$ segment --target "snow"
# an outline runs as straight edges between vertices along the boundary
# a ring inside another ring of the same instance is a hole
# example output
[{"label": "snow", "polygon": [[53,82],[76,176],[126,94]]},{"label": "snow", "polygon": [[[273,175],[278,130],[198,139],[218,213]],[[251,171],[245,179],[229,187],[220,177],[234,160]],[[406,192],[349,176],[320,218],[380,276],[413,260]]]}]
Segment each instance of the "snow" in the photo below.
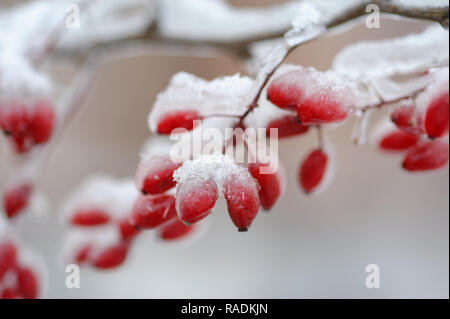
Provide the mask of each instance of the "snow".
[{"label": "snow", "polygon": [[156,132],[157,125],[159,120],[164,114],[177,110],[197,110],[202,116],[206,116],[216,114],[239,115],[245,112],[247,106],[246,102],[253,83],[252,79],[237,74],[230,76],[219,77],[211,81],[207,81],[190,74],[184,72],[180,72],[173,76],[168,87],[163,92],[159,94],[151,112],[149,116],[149,127],[152,132]]},{"label": "snow", "polygon": [[294,2],[262,8],[233,8],[224,0],[198,0],[194,1],[176,0],[161,0],[159,3],[159,30],[164,37],[200,41],[229,42],[237,42],[265,35],[278,34],[283,32],[289,28],[290,21],[295,17],[299,4]]},{"label": "snow", "polygon": [[397,74],[406,74],[420,70],[424,70],[432,66],[439,65],[445,65],[449,63],[449,33],[440,26],[433,26],[420,33],[394,39],[375,41],[361,42],[347,47],[338,54],[334,60],[333,67],[338,73],[354,77],[377,78],[387,77]]},{"label": "snow", "polygon": [[448,7],[449,5],[449,1],[447,0],[391,0],[395,5],[400,6],[411,8],[431,8]]},{"label": "snow", "polygon": [[138,191],[136,188],[132,179],[116,179],[106,175],[93,175],[84,180],[72,193],[66,201],[61,214],[64,222],[68,223],[72,215],[78,210],[91,209],[96,208],[105,210],[112,218],[117,219],[126,217],[131,211],[134,201],[138,195]]}]

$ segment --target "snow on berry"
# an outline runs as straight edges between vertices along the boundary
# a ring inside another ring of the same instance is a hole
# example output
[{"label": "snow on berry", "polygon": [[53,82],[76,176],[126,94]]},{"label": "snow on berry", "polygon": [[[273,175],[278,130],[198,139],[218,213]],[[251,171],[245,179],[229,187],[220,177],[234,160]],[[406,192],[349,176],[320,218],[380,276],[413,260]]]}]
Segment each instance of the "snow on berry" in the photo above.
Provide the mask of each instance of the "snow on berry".
[{"label": "snow on berry", "polygon": [[177,214],[175,206],[175,196],[168,194],[162,194],[160,195],[140,195],[134,204],[132,211],[131,218],[128,220],[131,224],[139,229],[152,229],[157,227],[176,217]]},{"label": "snow on berry", "polygon": [[176,183],[173,178],[173,172],[181,166],[181,163],[173,163],[169,155],[156,155],[143,159],[139,164],[135,176],[135,183],[137,188],[144,194],[157,194],[162,193],[174,187]]},{"label": "snow on berry", "polygon": [[216,202],[218,195],[218,191],[216,183],[212,180],[194,179],[190,179],[184,181],[178,185],[176,196],[176,208],[179,218],[184,222],[188,224],[196,223],[209,215]]},{"label": "snow on berry", "polygon": [[238,74],[231,76],[220,77],[210,81],[205,80],[184,72],[181,72],[173,76],[167,88],[159,94],[151,112],[149,116],[149,127],[152,132],[158,132],[160,126],[164,128],[163,132],[170,135],[169,128],[172,129],[178,125],[182,128],[186,126],[187,120],[203,118],[214,114],[237,115],[244,113],[247,106],[248,95],[253,86],[253,80],[247,77],[243,77]]},{"label": "snow on berry", "polygon": [[8,218],[14,218],[25,209],[26,209],[28,205],[33,192],[33,185],[27,182],[21,182],[21,183],[8,187],[3,191],[3,208]]},{"label": "snow on berry", "polygon": [[304,192],[308,194],[317,191],[320,185],[324,185],[327,174],[330,170],[329,156],[324,150],[320,149],[315,149],[308,154],[304,159],[301,164],[298,177],[299,183]]},{"label": "snow on berry", "polygon": [[121,180],[112,178],[104,175],[95,175],[88,178],[78,187],[73,192],[66,201],[61,213],[64,222],[77,226],[92,226],[104,224],[111,221],[117,222],[130,214],[134,202],[138,195],[138,192],[132,180],[126,179]]},{"label": "snow on berry", "polygon": [[312,68],[298,68],[298,69],[285,73],[271,82],[268,89],[268,97],[271,102],[281,108],[296,109],[300,123],[304,125],[313,125],[339,122],[344,120],[351,111],[355,104],[354,93],[356,86],[352,81],[348,81],[340,77],[332,71],[320,72]]},{"label": "snow on berry", "polygon": [[409,150],[404,159],[402,165],[405,170],[413,172],[420,171],[425,171],[438,169],[443,167],[448,164],[449,158],[449,146],[448,141],[438,140],[432,141],[422,141],[418,143],[413,147]]}]

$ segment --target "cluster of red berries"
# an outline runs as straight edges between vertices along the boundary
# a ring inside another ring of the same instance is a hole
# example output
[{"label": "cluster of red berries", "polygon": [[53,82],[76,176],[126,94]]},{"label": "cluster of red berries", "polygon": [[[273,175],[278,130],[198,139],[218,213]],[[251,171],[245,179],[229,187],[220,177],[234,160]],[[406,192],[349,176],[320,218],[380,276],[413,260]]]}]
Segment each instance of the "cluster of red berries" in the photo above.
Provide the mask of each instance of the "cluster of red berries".
[{"label": "cluster of red berries", "polygon": [[14,149],[17,153],[26,153],[35,145],[45,144],[50,139],[54,127],[55,115],[53,106],[49,101],[42,100],[34,103],[30,106],[24,104],[20,102],[13,102],[0,105],[0,128],[11,142]]},{"label": "cluster of red berries", "polygon": [[431,98],[426,105],[425,112],[412,105],[401,105],[394,110],[391,115],[391,120],[395,124],[395,128],[387,132],[378,142],[379,147],[384,150],[396,152],[406,152],[402,165],[405,170],[410,171],[424,171],[437,169],[446,165],[449,160],[449,144],[447,139],[449,130],[449,99],[448,82],[444,90],[440,90],[431,94]]},{"label": "cluster of red berries", "polygon": [[19,256],[19,247],[12,241],[7,239],[0,241],[0,299],[34,299],[39,297],[41,289],[39,278],[34,270],[30,267],[21,263]]},{"label": "cluster of red berries", "polygon": [[[161,240],[168,241],[184,238],[193,231],[195,227],[188,227],[176,218],[175,203],[175,197],[169,194],[153,195],[138,195],[136,190],[130,192],[130,188],[135,186],[128,182],[127,185],[122,184],[112,185],[118,191],[122,190],[127,194],[120,204],[115,193],[98,187],[97,192],[102,192],[100,201],[97,199],[92,202],[81,197],[70,203],[65,213],[66,221],[71,227],[67,242],[69,257],[69,261],[81,265],[89,265],[98,269],[111,269],[122,265],[126,259],[132,243],[141,230],[156,229],[157,235]],[[108,179],[107,183],[115,183]],[[93,191],[91,187],[87,192]],[[105,181],[99,181],[104,185]]]}]

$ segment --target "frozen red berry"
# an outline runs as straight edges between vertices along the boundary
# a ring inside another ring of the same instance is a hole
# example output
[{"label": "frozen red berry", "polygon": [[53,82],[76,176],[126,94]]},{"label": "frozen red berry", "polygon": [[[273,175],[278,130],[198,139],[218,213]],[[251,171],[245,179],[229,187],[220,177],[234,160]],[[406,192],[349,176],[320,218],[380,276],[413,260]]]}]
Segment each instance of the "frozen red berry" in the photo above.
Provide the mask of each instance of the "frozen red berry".
[{"label": "frozen red berry", "polygon": [[448,134],[449,130],[449,91],[447,90],[436,97],[432,99],[426,111],[425,116],[425,127],[427,135],[431,138],[438,138]]},{"label": "frozen red berry", "polygon": [[299,179],[300,185],[305,193],[310,193],[317,189],[323,180],[326,173],[327,168],[328,164],[328,156],[325,152],[320,149],[316,149],[311,152],[307,156],[303,161],[300,168],[299,175]]},{"label": "frozen red berry", "polygon": [[159,226],[175,217],[176,217],[175,197],[171,195],[160,195],[154,196],[148,195],[146,196],[140,195],[134,204],[130,221],[135,226],[140,229],[151,229]]},{"label": "frozen red berry", "polygon": [[3,131],[5,135],[9,136],[11,142],[14,148],[17,153],[24,153],[30,150],[34,143],[29,133],[30,119],[29,113],[26,107],[18,102],[13,104],[0,110],[0,126]]},{"label": "frozen red berry", "polygon": [[104,211],[100,209],[92,209],[90,210],[81,210],[77,211],[72,215],[71,220],[71,224],[77,226],[82,226],[86,227],[93,226],[97,226],[105,224],[109,222],[110,218],[109,214]]},{"label": "frozen red berry", "polygon": [[97,268],[104,269],[108,269],[115,268],[121,265],[125,260],[127,256],[128,250],[128,245],[122,243],[117,244],[104,249],[100,254],[93,259],[93,265]]},{"label": "frozen red berry", "polygon": [[211,213],[211,209],[215,206],[216,201],[218,197],[218,191],[216,183],[211,180],[200,180],[192,179],[190,180],[184,181],[178,185],[176,196],[176,205],[179,218],[184,222],[188,224],[195,223],[203,219]]},{"label": "frozen red berry", "polygon": [[169,241],[181,239],[187,236],[192,233],[197,225],[187,225],[177,218],[176,218],[167,224],[162,226],[158,231],[158,235],[162,240]]},{"label": "frozen red berry", "polygon": [[136,237],[139,232],[139,230],[129,221],[131,220],[127,218],[119,222],[119,229],[121,236],[122,240],[125,242],[129,242]]},{"label": "frozen red berry", "polygon": [[406,155],[403,161],[403,168],[409,171],[424,171],[437,169],[441,168],[447,164],[449,160],[449,143],[439,140],[433,141],[424,141],[420,142],[410,149]]},{"label": "frozen red berry", "polygon": [[17,249],[14,244],[9,241],[5,241],[7,242],[0,243],[0,283],[7,271],[14,267],[16,263],[17,253]]},{"label": "frozen red berry", "polygon": [[170,112],[162,116],[162,118],[158,122],[157,128],[157,132],[160,134],[170,135],[174,129],[181,128],[188,130],[192,130],[195,125],[194,121],[202,119],[201,118],[198,112],[194,110],[182,110]]},{"label": "frozen red berry", "polygon": [[280,108],[285,109],[290,109],[295,110],[299,102],[303,96],[301,88],[299,86],[299,82],[303,80],[306,75],[301,71],[291,71],[279,77],[272,81],[268,87],[267,92],[267,99]]},{"label": "frozen red berry", "polygon": [[136,172],[135,181],[137,187],[145,194],[157,194],[162,193],[174,187],[176,183],[173,179],[173,172],[180,167],[182,163],[176,163],[172,161],[169,155],[159,155],[150,157],[141,161]]},{"label": "frozen red berry", "polygon": [[416,107],[409,105],[404,105],[398,107],[392,112],[391,117],[392,122],[400,129],[408,133],[413,134],[419,135],[424,133],[423,122],[423,117],[419,111],[414,108]]},{"label": "frozen red berry", "polygon": [[297,110],[298,117],[301,124],[306,125],[313,125],[333,123],[340,122],[346,119],[349,113],[349,109],[345,107],[338,101],[333,99],[326,95],[317,95],[304,100],[298,105]]},{"label": "frozen red berry", "polygon": [[6,190],[3,195],[3,207],[8,217],[12,218],[16,216],[23,210],[27,207],[33,189],[32,185],[27,183],[22,183],[24,184],[17,185],[13,187]]},{"label": "frozen red berry", "polygon": [[19,291],[21,296],[26,299],[36,299],[38,296],[39,288],[39,284],[38,279],[35,273],[29,268],[22,268],[18,270],[18,274],[17,278]]},{"label": "frozen red berry", "polygon": [[226,200],[229,214],[231,219],[240,232],[247,231],[256,216],[258,212],[260,203],[259,199],[257,186],[256,182],[250,174],[233,174],[224,181],[223,188],[223,194]]},{"label": "frozen red berry", "polygon": [[48,141],[52,133],[54,124],[55,116],[53,108],[49,103],[44,101],[39,101],[34,107],[30,121],[30,133],[36,144],[40,144],[44,143]]},{"label": "frozen red berry", "polygon": [[394,130],[383,136],[379,143],[379,147],[384,150],[393,151],[403,151],[408,149],[414,145],[419,141],[419,136],[412,134],[399,130]]},{"label": "frozen red berry", "polygon": [[0,299],[17,299],[20,297],[18,293],[15,289],[11,288],[6,288],[2,290],[0,294]]},{"label": "frozen red berry", "polygon": [[249,171],[253,177],[259,184],[259,191],[258,193],[261,206],[266,210],[270,210],[275,204],[278,199],[281,195],[282,191],[282,182],[278,172],[270,173],[265,173],[261,171],[261,167],[268,165],[260,163],[250,163],[248,166]]},{"label": "frozen red berry", "polygon": [[304,125],[300,124],[297,116],[293,114],[291,115],[288,114],[280,118],[272,120],[267,126],[266,133],[267,131],[267,136],[271,136],[271,129],[277,129],[278,134],[278,138],[282,138],[294,136],[299,135],[306,133],[309,129],[309,127]]},{"label": "frozen red berry", "polygon": [[89,259],[89,254],[91,253],[92,249],[92,243],[89,243],[79,248],[75,255],[75,261],[77,264],[81,264],[85,262]]}]

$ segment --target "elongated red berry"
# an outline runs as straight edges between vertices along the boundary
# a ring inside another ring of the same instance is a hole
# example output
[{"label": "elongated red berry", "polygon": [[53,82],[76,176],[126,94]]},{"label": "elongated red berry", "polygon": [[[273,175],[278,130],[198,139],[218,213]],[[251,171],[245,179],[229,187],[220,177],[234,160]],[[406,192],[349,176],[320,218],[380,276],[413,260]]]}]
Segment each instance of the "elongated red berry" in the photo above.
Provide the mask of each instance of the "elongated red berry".
[{"label": "elongated red berry", "polygon": [[198,180],[192,179],[190,180],[184,181],[178,185],[176,196],[176,204],[178,216],[184,223],[190,224],[195,223],[203,219],[211,213],[211,209],[215,206],[216,201],[218,197],[218,191],[216,183],[210,180]]},{"label": "elongated red berry", "polygon": [[6,190],[3,196],[3,207],[8,217],[12,218],[16,216],[23,210],[28,206],[29,199],[32,193],[33,187],[29,183],[24,183]]},{"label": "elongated red berry", "polygon": [[1,243],[0,244],[0,282],[2,281],[3,277],[7,271],[14,267],[16,263],[17,251],[17,250],[14,244],[8,241]]},{"label": "elongated red berry", "polygon": [[306,125],[313,125],[333,123],[340,122],[346,119],[349,113],[349,109],[345,108],[339,101],[333,99],[326,95],[317,95],[304,100],[298,105],[297,110],[298,117],[301,124]]},{"label": "elongated red berry", "polygon": [[388,133],[381,139],[379,143],[379,147],[384,150],[393,151],[403,151],[408,149],[414,145],[419,141],[419,136],[412,134],[399,130],[395,130]]},{"label": "elongated red berry", "polygon": [[55,116],[53,108],[48,102],[41,101],[36,103],[34,107],[30,121],[30,133],[36,144],[40,144],[44,143],[48,141],[52,133],[54,124]]},{"label": "elongated red berry", "polygon": [[425,113],[425,127],[427,135],[431,138],[438,138],[448,134],[449,130],[449,91],[447,91],[442,93],[435,98],[433,98]]},{"label": "elongated red berry", "polygon": [[164,115],[159,121],[157,127],[157,131],[159,134],[170,135],[174,129],[181,128],[188,130],[192,130],[195,124],[194,121],[202,119],[201,118],[198,112],[194,110],[182,110],[170,112]]},{"label": "elongated red berry", "polygon": [[280,108],[284,109],[288,109],[295,110],[299,102],[303,96],[303,92],[299,86],[299,82],[303,81],[303,80],[306,75],[304,72],[295,70],[287,73],[277,78],[271,82],[267,90],[267,99]]},{"label": "elongated red berry", "polygon": [[136,173],[135,180],[136,186],[145,194],[157,194],[162,193],[174,187],[176,183],[173,179],[173,174],[175,170],[179,168],[182,164],[172,162],[169,155],[158,155],[142,160],[139,165]]},{"label": "elongated red berry", "polygon": [[197,226],[198,225],[187,225],[177,218],[176,218],[167,224],[162,226],[158,231],[158,235],[162,240],[169,241],[181,239],[187,236],[193,232]]},{"label": "elongated red berry", "polygon": [[323,180],[326,173],[327,168],[328,164],[328,156],[325,152],[320,149],[316,149],[311,152],[307,156],[303,161],[300,168],[299,175],[299,179],[300,185],[305,193],[310,193],[317,189]]},{"label": "elongated red berry", "polygon": [[75,260],[74,260],[77,264],[81,264],[87,261],[92,250],[92,243],[89,243],[79,248],[75,255]]},{"label": "elongated red berry", "polygon": [[423,117],[419,111],[414,108],[416,107],[409,105],[404,105],[398,107],[392,112],[391,117],[392,122],[400,129],[407,133],[419,135],[424,133],[423,122]]},{"label": "elongated red berry", "polygon": [[297,116],[293,114],[291,115],[286,115],[280,118],[271,121],[268,125],[266,130],[267,136],[271,136],[271,129],[278,129],[278,138],[284,138],[299,135],[306,133],[309,129],[309,127],[304,125],[300,124]]},{"label": "elongated red berry", "polygon": [[251,175],[239,174],[240,175],[234,174],[224,181],[223,188],[223,194],[226,200],[229,214],[231,219],[240,232],[247,231],[251,225],[258,212],[260,204],[256,182]]},{"label": "elongated red berry", "polygon": [[4,300],[11,299],[17,299],[20,297],[18,293],[15,289],[11,288],[6,288],[2,290],[0,294],[0,299],[6,299]]},{"label": "elongated red berry", "polygon": [[424,141],[420,142],[410,149],[406,155],[403,162],[403,168],[409,171],[424,171],[437,169],[441,168],[447,164],[449,160],[449,143],[439,140],[433,141]]},{"label": "elongated red berry", "polygon": [[20,293],[23,298],[28,299],[35,299],[38,297],[39,289],[39,284],[38,279],[35,273],[29,268],[21,268],[18,272],[18,278],[17,276],[18,284],[18,289]]},{"label": "elongated red berry", "polygon": [[93,263],[94,266],[101,269],[108,269],[115,268],[121,265],[125,260],[127,256],[128,250],[128,245],[124,244],[125,243],[121,243],[109,247],[103,250],[99,255],[94,258]]},{"label": "elongated red berry", "polygon": [[258,193],[261,206],[266,210],[270,210],[275,204],[278,199],[281,195],[282,191],[282,182],[278,172],[276,172],[269,174],[262,172],[261,168],[268,165],[260,163],[250,163],[248,166],[249,171],[253,177],[259,184],[259,191]]},{"label": "elongated red berry", "polygon": [[177,216],[175,205],[175,197],[171,195],[160,195],[154,196],[148,195],[146,196],[139,196],[134,205],[130,222],[138,228],[141,229],[151,229],[157,227]]},{"label": "elongated red berry", "polygon": [[78,211],[72,216],[71,220],[71,224],[77,226],[83,226],[87,227],[92,226],[97,226],[105,224],[109,222],[110,218],[109,214],[102,210],[98,209],[93,209],[91,210],[82,210]]},{"label": "elongated red berry", "polygon": [[10,106],[6,107],[0,111],[0,126],[3,131],[5,135],[9,136],[11,142],[14,148],[17,153],[24,153],[30,150],[34,143],[29,133],[30,119],[29,113],[27,109],[24,105],[19,104],[15,104]]}]

